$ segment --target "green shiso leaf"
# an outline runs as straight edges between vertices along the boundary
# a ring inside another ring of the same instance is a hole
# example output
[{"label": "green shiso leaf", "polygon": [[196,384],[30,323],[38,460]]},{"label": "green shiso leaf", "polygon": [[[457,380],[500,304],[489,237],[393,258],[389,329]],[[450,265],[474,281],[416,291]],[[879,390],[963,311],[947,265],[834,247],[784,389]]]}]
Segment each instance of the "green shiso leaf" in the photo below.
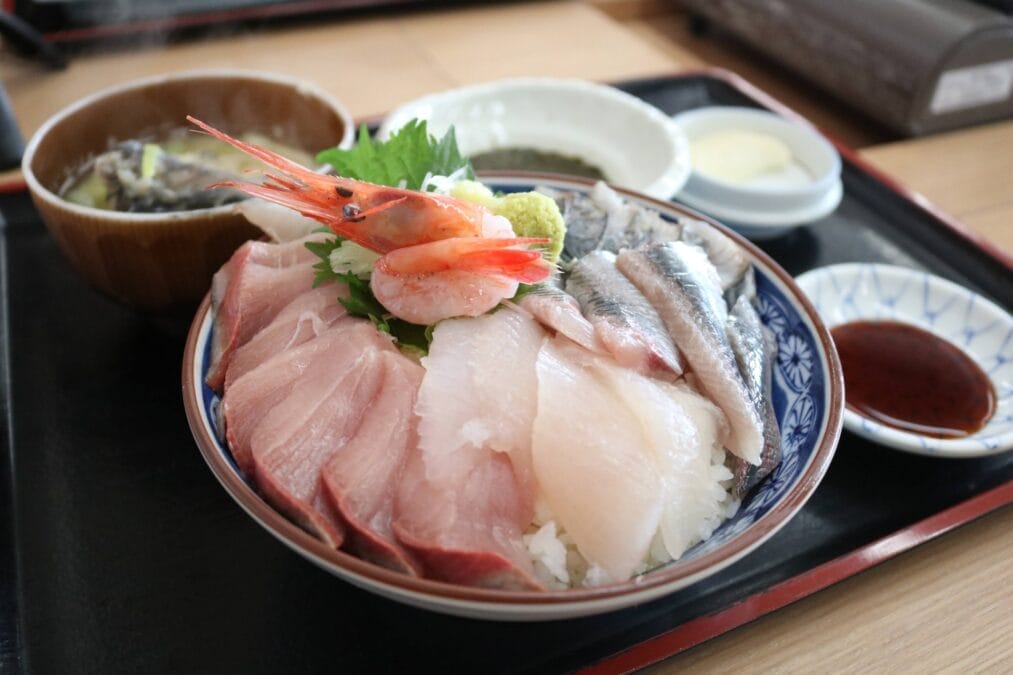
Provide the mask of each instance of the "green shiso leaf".
[{"label": "green shiso leaf", "polygon": [[329,164],[342,176],[384,185],[417,190],[421,188],[427,174],[440,175],[449,175],[460,169],[465,169],[465,177],[471,179],[475,177],[469,160],[460,154],[453,127],[439,141],[428,133],[426,121],[417,119],[409,122],[391,135],[387,141],[373,141],[365,125],[360,127],[357,145],[350,149],[333,148],[319,152],[317,162]]},{"label": "green shiso leaf", "polygon": [[[334,148],[320,152],[316,158],[319,163],[329,164],[341,176],[383,185],[419,190],[428,175],[449,175],[464,168],[464,178],[474,179],[474,173],[469,160],[460,154],[453,127],[439,140],[429,134],[425,120],[412,120],[384,141],[373,141],[365,125],[360,126],[357,145],[349,150]],[[324,229],[331,236],[324,241],[306,243],[306,247],[320,259],[314,266],[314,287],[331,282],[347,284],[350,296],[339,300],[351,316],[368,317],[378,329],[391,335],[403,349],[408,348],[426,354],[432,339],[432,326],[419,326],[393,317],[375,298],[367,281],[352,274],[335,272],[331,264],[331,253],[346,240]]]}]

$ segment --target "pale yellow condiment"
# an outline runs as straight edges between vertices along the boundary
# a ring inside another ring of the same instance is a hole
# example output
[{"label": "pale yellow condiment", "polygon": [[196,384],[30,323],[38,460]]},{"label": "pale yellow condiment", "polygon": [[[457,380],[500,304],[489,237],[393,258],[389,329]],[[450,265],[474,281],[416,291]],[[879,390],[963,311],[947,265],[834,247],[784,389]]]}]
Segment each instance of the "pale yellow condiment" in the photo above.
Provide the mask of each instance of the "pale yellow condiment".
[{"label": "pale yellow condiment", "polygon": [[695,170],[712,178],[732,183],[745,183],[760,177],[786,169],[792,164],[792,153],[787,144],[773,136],[753,131],[733,129],[712,132],[691,140],[690,145],[691,162]]}]

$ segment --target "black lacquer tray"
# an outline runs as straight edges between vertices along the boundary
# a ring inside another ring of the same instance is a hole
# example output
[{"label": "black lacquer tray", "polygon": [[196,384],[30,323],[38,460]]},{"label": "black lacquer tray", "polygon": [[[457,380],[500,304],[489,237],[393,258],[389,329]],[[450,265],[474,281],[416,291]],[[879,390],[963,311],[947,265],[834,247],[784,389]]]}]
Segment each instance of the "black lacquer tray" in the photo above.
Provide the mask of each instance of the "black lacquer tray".
[{"label": "black lacquer tray", "polygon": [[[1013,453],[972,460],[935,460],[885,449],[845,432],[830,471],[810,502],[787,527],[745,560],[687,590],[645,605],[594,618],[536,624],[496,623],[452,618],[406,607],[361,591],[315,568],[281,545],[242,511],[217,484],[194,444],[181,406],[179,382],[184,329],[143,317],[96,294],[70,270],[23,192],[0,194],[4,224],[0,252],[4,437],[0,465],[0,671],[13,673],[212,672],[559,672],[591,667],[599,670],[638,667],[732,628],[1013,500]],[[1000,253],[989,252],[843,148],[845,199],[828,221],[763,245],[793,275],[824,264],[848,261],[881,261],[923,268],[982,292],[1007,309],[1013,307],[1013,274]],[[671,113],[701,105],[726,104],[779,108],[777,103],[728,73],[707,72],[623,83],[622,87]]]}]

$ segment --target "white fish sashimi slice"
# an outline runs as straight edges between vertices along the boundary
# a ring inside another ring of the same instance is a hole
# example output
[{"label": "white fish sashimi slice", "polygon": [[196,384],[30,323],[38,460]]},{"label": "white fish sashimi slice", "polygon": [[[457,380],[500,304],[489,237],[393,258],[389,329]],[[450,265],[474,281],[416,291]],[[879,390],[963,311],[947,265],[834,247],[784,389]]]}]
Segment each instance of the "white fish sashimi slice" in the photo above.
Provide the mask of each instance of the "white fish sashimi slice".
[{"label": "white fish sashimi slice", "polygon": [[535,489],[530,457],[531,430],[536,410],[536,388],[535,362],[545,333],[536,321],[519,311],[505,308],[491,314],[472,319],[444,320],[435,328],[429,354],[421,361],[426,370],[415,409],[419,417],[419,445],[425,459],[429,478],[438,482],[459,480],[475,463],[483,449],[508,453],[526,502],[533,508]]},{"label": "white fish sashimi slice", "polygon": [[684,431],[681,436],[671,436],[669,443],[658,446],[665,461],[666,503],[660,526],[661,535],[667,551],[673,559],[677,559],[694,543],[709,536],[722,519],[727,493],[718,481],[731,477],[731,473],[719,466],[721,473],[715,477],[712,461],[713,449],[721,447],[728,434],[728,422],[722,411],[704,397],[680,385],[663,385],[670,409],[679,411],[673,416]]},{"label": "white fish sashimi slice", "polygon": [[727,422],[722,412],[709,401],[683,385],[675,385],[655,380],[609,363],[599,362],[594,367],[640,421],[645,436],[656,458],[664,497],[660,528],[665,548],[673,559],[680,557],[685,550],[702,536],[702,531],[720,515],[726,491],[711,477],[711,459],[713,450],[728,433]]},{"label": "white fish sashimi slice", "polygon": [[544,497],[552,512],[589,562],[603,569],[615,582],[629,578],[646,555],[661,518],[663,493],[657,463],[639,419],[623,400],[588,364],[602,359],[559,337],[546,341],[538,357],[538,411],[534,423],[532,449],[535,474]]}]

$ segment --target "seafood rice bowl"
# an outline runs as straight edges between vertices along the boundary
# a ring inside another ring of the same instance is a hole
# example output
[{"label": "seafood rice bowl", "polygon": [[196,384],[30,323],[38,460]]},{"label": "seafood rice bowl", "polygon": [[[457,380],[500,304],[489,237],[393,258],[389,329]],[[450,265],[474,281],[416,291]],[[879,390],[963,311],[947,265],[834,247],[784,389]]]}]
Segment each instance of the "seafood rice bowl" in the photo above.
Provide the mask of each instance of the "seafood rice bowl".
[{"label": "seafood rice bowl", "polygon": [[601,613],[659,597],[719,571],[770,538],[802,506],[826,471],[840,432],[843,399],[839,364],[826,330],[787,274],[743,239],[677,206],[591,182],[520,174],[483,177],[481,184],[457,174],[424,181],[422,191],[316,174],[236,141],[277,170],[264,183],[232,185],[264,199],[261,224],[277,241],[247,242],[219,272],[191,330],[184,359],[184,401],[196,441],[214,473],[242,507],[290,548],[348,581],[399,601],[461,616],[536,621]]}]

